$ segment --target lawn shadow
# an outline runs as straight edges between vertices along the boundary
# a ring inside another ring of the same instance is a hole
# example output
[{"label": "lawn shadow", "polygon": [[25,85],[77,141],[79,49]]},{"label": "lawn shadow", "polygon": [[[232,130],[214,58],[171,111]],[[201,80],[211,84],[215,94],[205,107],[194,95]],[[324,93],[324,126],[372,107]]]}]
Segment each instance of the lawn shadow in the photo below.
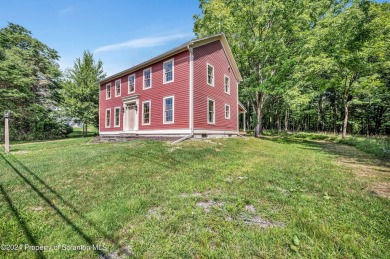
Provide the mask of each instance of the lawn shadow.
[{"label": "lawn shadow", "polygon": [[378,195],[382,197],[390,199],[390,164],[388,161],[379,159],[373,155],[362,151],[353,146],[321,140],[320,141],[281,137],[262,137],[263,140],[271,141],[283,144],[299,144],[301,149],[317,151],[332,155],[336,159],[336,163],[340,165],[346,166],[356,175],[364,179],[369,179],[368,189]]},{"label": "lawn shadow", "polygon": [[[374,165],[381,167],[385,167],[390,168],[390,163],[385,160],[378,159],[374,155],[366,153],[360,150],[355,147],[349,145],[338,143],[334,143],[329,141],[323,140],[308,140],[299,138],[285,137],[261,137],[261,139],[278,143],[283,144],[300,144],[306,146],[301,148],[303,149],[316,150],[340,157],[344,157],[356,163],[363,165],[369,164]],[[384,171],[386,171],[390,173],[389,169]]]},{"label": "lawn shadow", "polygon": [[36,174],[19,160],[14,156],[10,154],[9,156],[20,166],[35,179],[39,182],[44,186],[64,204],[70,208],[77,216],[83,220],[89,225],[94,228],[95,231],[101,234],[104,238],[109,240],[115,245],[117,245],[117,243],[113,236],[108,234],[108,233],[103,230],[93,222],[87,218],[75,207],[67,201],[57,192],[43,180]]},{"label": "lawn shadow", "polygon": [[[36,247],[39,246],[38,242],[37,242],[27,224],[17,209],[14,205],[11,199],[5,190],[2,184],[0,184],[0,191],[4,197],[10,210],[11,210],[13,214],[20,226],[22,228],[25,235],[31,244]],[[41,250],[37,249],[39,250],[35,250],[37,259],[38,258],[45,258]]]},{"label": "lawn shadow", "polygon": [[[41,191],[14,166],[4,155],[0,153],[0,155],[4,160],[17,175],[24,180],[24,182],[28,184],[39,196],[41,198],[64,220],[82,239],[92,247],[93,246],[97,244],[93,242],[93,239],[83,232],[81,228],[79,227],[65,214],[54,204],[51,201],[45,194]],[[102,251],[98,249],[94,250],[95,253],[102,257],[106,257],[107,255]],[[53,190],[53,189],[49,187],[51,192],[57,193]],[[44,183],[43,179],[41,181]],[[36,177],[40,179],[40,178],[36,176]],[[45,186],[49,186],[47,185],[45,184]]]}]

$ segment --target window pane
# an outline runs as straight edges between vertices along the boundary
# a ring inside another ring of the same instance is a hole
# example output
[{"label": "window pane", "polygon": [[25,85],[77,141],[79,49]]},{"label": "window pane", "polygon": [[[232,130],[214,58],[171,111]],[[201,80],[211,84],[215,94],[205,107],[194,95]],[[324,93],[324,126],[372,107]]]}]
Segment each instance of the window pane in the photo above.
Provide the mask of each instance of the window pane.
[{"label": "window pane", "polygon": [[226,93],[230,93],[230,79],[227,77],[225,77],[225,91]]},{"label": "window pane", "polygon": [[146,125],[147,124],[150,122],[150,103],[146,102],[148,103],[144,103],[143,106],[143,113],[144,111],[143,121]]},{"label": "window pane", "polygon": [[214,123],[214,102],[213,100],[209,100],[208,105],[208,120],[210,123]]},{"label": "window pane", "polygon": [[134,75],[130,76],[129,77],[129,92],[133,92],[135,89],[135,79]]},{"label": "window pane", "polygon": [[120,110],[121,109],[117,108],[115,110],[115,126],[119,126],[120,124]]},{"label": "window pane", "polygon": [[209,84],[213,84],[213,66],[212,68],[209,64],[208,67],[208,82]]},{"label": "window pane", "polygon": [[150,83],[150,70],[145,70],[147,71],[144,71],[145,84],[145,88],[149,88],[151,84]]},{"label": "window pane", "polygon": [[110,125],[110,110],[107,110],[106,113],[106,126],[109,127]]},{"label": "window pane", "polygon": [[107,85],[106,88],[106,97],[109,98],[111,97],[111,89],[110,85]]},{"label": "window pane", "polygon": [[169,98],[165,99],[165,122],[172,122],[173,120],[173,98]]},{"label": "window pane", "polygon": [[120,86],[120,81],[116,81],[115,83],[116,95],[120,95],[121,92],[120,89],[121,91]]},{"label": "window pane", "polygon": [[169,61],[169,62],[164,63],[165,76],[165,80],[166,82],[174,80],[173,79],[173,61]]}]

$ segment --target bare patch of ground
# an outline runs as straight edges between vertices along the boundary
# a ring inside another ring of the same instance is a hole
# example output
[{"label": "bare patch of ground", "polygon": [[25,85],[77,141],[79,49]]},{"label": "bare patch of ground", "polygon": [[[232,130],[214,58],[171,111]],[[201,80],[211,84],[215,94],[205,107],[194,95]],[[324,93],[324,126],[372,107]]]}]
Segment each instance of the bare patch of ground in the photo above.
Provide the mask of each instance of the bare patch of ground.
[{"label": "bare patch of ground", "polygon": [[352,146],[345,145],[322,141],[316,141],[316,143],[320,144],[324,149],[329,151],[332,153],[337,155],[336,163],[345,167],[360,178],[364,179],[369,181],[368,186],[368,190],[382,197],[390,199],[390,163],[377,159],[371,155],[359,150]]},{"label": "bare patch of ground", "polygon": [[212,207],[217,208],[219,208],[223,206],[225,204],[221,202],[218,202],[210,200],[206,202],[198,202],[195,204],[199,207],[202,207],[203,208],[205,212],[210,212],[210,210]]}]

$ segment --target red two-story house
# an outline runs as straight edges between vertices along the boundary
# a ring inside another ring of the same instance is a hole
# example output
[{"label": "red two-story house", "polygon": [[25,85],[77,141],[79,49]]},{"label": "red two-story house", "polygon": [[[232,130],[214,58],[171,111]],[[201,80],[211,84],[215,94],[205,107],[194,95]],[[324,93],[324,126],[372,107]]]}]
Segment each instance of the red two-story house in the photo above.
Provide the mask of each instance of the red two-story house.
[{"label": "red two-story house", "polygon": [[156,57],[126,70],[106,78],[100,82],[100,90],[99,113],[100,117],[99,132],[101,136],[127,134],[131,135],[168,136],[225,136],[230,136],[239,134],[239,112],[244,110],[238,100],[238,85],[242,78],[224,34],[219,34],[213,36],[192,40]]}]

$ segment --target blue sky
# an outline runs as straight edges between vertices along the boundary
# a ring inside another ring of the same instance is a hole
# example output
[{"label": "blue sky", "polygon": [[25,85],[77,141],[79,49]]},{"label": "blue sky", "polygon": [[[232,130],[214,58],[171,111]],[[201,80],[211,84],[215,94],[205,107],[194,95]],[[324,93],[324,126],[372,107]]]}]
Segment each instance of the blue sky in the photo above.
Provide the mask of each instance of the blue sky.
[{"label": "blue sky", "polygon": [[32,32],[33,36],[57,51],[61,57],[59,63],[62,69],[72,66],[74,60],[82,55],[84,50],[89,50],[94,53],[95,58],[103,60],[105,72],[109,75],[119,72],[194,38],[193,30],[193,15],[200,12],[198,0],[175,0],[165,1],[161,0],[135,1],[116,0],[72,1],[29,0],[25,1],[17,0],[2,0],[0,10],[0,28],[6,26],[9,21],[23,26]]},{"label": "blue sky", "polygon": [[34,37],[58,51],[61,57],[59,63],[62,69],[72,66],[75,59],[82,56],[83,50],[89,50],[94,53],[95,58],[103,60],[105,72],[109,75],[119,72],[159,54],[193,38],[193,15],[200,12],[198,0],[147,0],[143,1],[127,0],[97,0],[93,1],[81,0],[65,0],[61,1],[49,0],[1,0],[0,9],[0,28],[6,26],[9,21],[23,26],[32,32]]}]

